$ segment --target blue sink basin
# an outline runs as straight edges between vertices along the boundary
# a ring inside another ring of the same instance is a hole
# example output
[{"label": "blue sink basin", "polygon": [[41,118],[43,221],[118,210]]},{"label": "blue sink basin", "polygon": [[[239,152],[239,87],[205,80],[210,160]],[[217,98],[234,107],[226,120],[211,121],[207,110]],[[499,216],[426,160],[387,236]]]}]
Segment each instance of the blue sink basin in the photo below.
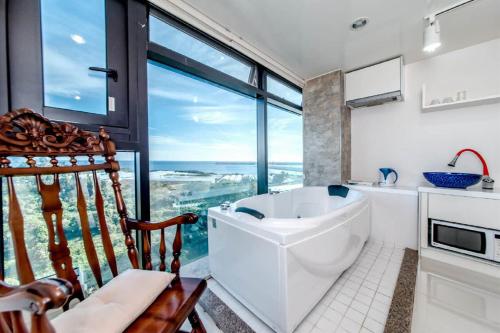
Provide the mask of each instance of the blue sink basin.
[{"label": "blue sink basin", "polygon": [[468,187],[476,184],[480,182],[483,176],[479,174],[464,173],[442,172],[424,172],[423,174],[426,179],[431,183],[438,187],[451,188],[460,188],[464,189]]}]

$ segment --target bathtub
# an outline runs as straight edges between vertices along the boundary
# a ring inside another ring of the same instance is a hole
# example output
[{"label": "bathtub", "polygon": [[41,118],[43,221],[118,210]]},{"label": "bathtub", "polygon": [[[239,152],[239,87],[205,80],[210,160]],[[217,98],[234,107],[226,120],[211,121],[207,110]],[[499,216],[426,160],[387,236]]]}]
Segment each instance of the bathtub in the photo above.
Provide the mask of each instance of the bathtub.
[{"label": "bathtub", "polygon": [[[346,198],[328,195],[327,187],[306,187],[276,194],[265,194],[244,199],[235,203],[226,211],[218,207],[210,208],[208,213],[209,221],[208,225],[209,263],[212,277],[258,317],[277,332],[292,332],[321,299],[326,292],[345,270],[355,261],[368,237],[370,230],[370,212],[368,198],[361,192],[350,190]],[[266,216],[260,220],[251,215],[234,211],[239,207],[246,207],[262,212]]]}]

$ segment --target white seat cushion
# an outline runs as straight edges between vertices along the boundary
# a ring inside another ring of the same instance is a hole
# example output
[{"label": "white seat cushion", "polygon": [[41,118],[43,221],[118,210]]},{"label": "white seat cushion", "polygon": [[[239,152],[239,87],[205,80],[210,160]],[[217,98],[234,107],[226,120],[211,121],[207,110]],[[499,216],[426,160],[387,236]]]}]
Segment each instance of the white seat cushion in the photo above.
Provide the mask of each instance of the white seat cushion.
[{"label": "white seat cushion", "polygon": [[175,278],[174,274],[156,271],[130,269],[120,274],[90,296],[70,310],[63,313],[55,318],[51,322],[57,333],[115,333],[122,332],[153,303],[157,297],[171,282]]}]

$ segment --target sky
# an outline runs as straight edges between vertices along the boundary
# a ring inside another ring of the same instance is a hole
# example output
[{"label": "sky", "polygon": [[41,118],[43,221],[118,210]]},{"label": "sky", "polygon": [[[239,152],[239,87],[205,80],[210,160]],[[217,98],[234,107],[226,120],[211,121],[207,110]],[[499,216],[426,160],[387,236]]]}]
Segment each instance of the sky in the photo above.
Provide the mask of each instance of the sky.
[{"label": "sky", "polygon": [[[256,100],[154,62],[148,61],[148,105],[150,156],[151,160],[190,161],[230,161],[257,162]],[[102,114],[106,114],[107,87],[105,74],[87,70],[91,66],[106,67],[105,9],[103,0],[70,1],[64,0],[41,0],[41,7],[45,106]],[[150,36],[151,40],[248,83],[251,70],[251,66],[151,16],[150,23]],[[302,122],[301,117],[270,105],[268,109],[269,162],[302,162]],[[294,92],[284,91],[280,84],[269,80],[269,88],[276,89],[276,94],[296,100],[301,97]]]},{"label": "sky", "polygon": [[68,1],[64,0],[41,0],[42,39],[44,83],[44,104],[48,106],[100,114],[107,114],[107,80],[105,74],[88,70],[89,66],[106,67],[105,9],[103,0]]},{"label": "sky", "polygon": [[[257,147],[256,100],[217,86],[155,62],[148,61],[148,93],[150,156],[151,160],[190,161],[230,161],[255,162],[257,158]],[[302,118],[297,115],[270,105],[268,111],[269,162],[302,162]]]}]

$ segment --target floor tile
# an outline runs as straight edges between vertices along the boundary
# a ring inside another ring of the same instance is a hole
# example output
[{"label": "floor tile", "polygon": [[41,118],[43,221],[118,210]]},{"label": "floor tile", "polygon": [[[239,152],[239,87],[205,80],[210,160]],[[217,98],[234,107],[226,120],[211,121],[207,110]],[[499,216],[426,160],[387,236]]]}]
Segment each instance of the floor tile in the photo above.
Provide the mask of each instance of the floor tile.
[{"label": "floor tile", "polygon": [[316,328],[318,328],[323,332],[334,332],[336,328],[337,328],[339,323],[336,323],[332,322],[326,318],[321,318],[316,325],[315,329]]},{"label": "floor tile", "polygon": [[340,323],[344,315],[332,309],[327,309],[323,315],[323,317],[327,318],[327,319],[336,324]]},{"label": "floor tile", "polygon": [[387,318],[387,313],[382,312],[372,307],[368,312],[367,315],[367,317],[372,319],[380,323],[381,324],[385,325],[385,322]]},{"label": "floor tile", "polygon": [[360,324],[360,326],[363,322],[365,318],[365,314],[363,314],[352,308],[351,308],[345,313],[345,317],[346,317]]},{"label": "floor tile", "polygon": [[382,333],[384,330],[384,325],[370,318],[366,318],[366,319],[363,324],[363,327],[367,328],[369,330],[374,333]]},{"label": "floor tile", "polygon": [[371,308],[383,313],[386,317],[389,311],[390,305],[391,304],[385,304],[380,302],[375,299],[372,301]]},{"label": "floor tile", "polygon": [[366,314],[368,311],[370,307],[367,305],[360,302],[356,300],[353,300],[353,301],[350,306],[350,307],[363,314]]},{"label": "floor tile", "polygon": [[354,333],[358,333],[361,327],[361,324],[358,323],[349,318],[345,317],[344,318],[340,324],[340,327],[347,331],[347,332]]},{"label": "floor tile", "polygon": [[354,299],[368,306],[370,306],[372,301],[372,298],[366,295],[358,293]]},{"label": "floor tile", "polygon": [[352,301],[353,297],[342,293],[341,291],[335,298],[337,300],[342,303],[349,306]]},{"label": "floor tile", "polygon": [[365,280],[362,285],[362,286],[373,290],[377,290],[378,286],[377,284],[372,282],[368,281]]},{"label": "floor tile", "polygon": [[334,310],[342,314],[342,315],[347,311],[348,307],[348,305],[346,305],[337,300],[334,300],[330,305],[329,307]]},{"label": "floor tile", "polygon": [[392,298],[380,293],[376,293],[374,300],[375,300],[381,303],[388,305],[392,304],[391,303]]},{"label": "floor tile", "polygon": [[341,293],[353,298],[357,293],[357,290],[355,289],[349,288],[351,287],[344,286],[340,291]]},{"label": "floor tile", "polygon": [[376,292],[375,291],[375,290],[365,287],[361,287],[358,291],[359,293],[367,296],[371,298],[374,298]]}]

